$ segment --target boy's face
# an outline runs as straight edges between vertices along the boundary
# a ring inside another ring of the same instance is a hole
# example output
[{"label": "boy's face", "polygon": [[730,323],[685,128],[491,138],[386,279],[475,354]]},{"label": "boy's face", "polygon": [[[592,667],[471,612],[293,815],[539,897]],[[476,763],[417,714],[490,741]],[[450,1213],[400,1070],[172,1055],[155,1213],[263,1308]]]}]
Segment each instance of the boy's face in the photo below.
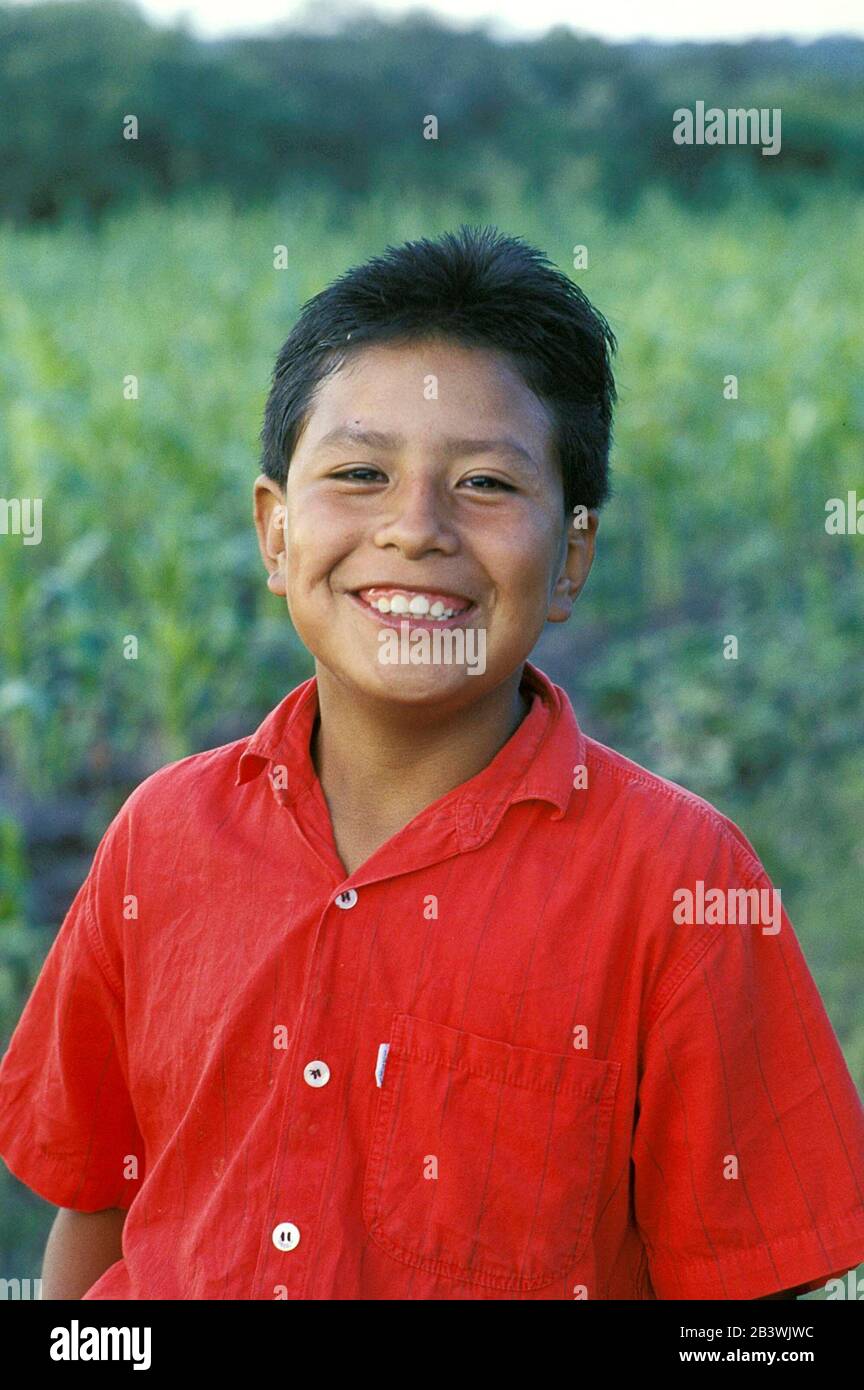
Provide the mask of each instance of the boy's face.
[{"label": "boy's face", "polygon": [[[589,511],[587,527],[575,529],[563,513],[562,482],[552,452],[552,421],[504,354],[433,340],[423,343],[374,345],[356,350],[339,371],[323,381],[290,464],[285,492],[263,474],[255,483],[256,526],[272,592],[285,596],[296,631],[321,667],[355,695],[444,711],[469,704],[519,671],[548,621],[564,620],[590,569],[598,514]],[[381,650],[389,642],[391,654],[405,622],[412,647],[419,631],[441,631],[454,628],[451,650],[458,654],[456,627],[466,628],[464,652],[475,652],[472,675],[469,661],[385,662]],[[485,633],[485,669],[479,670],[480,629]]]}]

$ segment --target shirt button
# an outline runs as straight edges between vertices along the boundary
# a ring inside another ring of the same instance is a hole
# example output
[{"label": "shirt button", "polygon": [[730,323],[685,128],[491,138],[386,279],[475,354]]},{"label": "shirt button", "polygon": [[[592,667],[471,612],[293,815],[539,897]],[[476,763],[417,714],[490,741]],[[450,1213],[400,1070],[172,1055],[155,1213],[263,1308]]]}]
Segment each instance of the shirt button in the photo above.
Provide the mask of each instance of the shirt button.
[{"label": "shirt button", "polygon": [[353,908],[358,900],[358,893],[353,889],[348,889],[341,892],[336,896],[335,901],[336,905],[340,908],[346,910]]},{"label": "shirt button", "polygon": [[273,1244],[279,1249],[285,1251],[292,1250],[298,1245],[300,1238],[299,1228],[295,1224],[288,1222],[282,1222],[274,1229],[272,1235]]},{"label": "shirt button", "polygon": [[311,1087],[320,1087],[326,1085],[330,1077],[330,1070],[328,1066],[325,1062],[318,1060],[307,1063],[304,1069],[304,1079]]}]

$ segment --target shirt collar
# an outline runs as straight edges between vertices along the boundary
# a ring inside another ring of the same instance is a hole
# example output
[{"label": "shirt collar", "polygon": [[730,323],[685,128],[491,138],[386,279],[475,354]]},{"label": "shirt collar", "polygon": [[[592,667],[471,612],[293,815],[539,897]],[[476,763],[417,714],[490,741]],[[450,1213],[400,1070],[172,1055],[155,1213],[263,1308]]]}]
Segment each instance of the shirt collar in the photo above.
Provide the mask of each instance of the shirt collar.
[{"label": "shirt collar", "polygon": [[[585,740],[566,692],[550,680],[541,670],[526,660],[521,687],[531,699],[531,707],[516,732],[482,771],[454,790],[464,844],[478,843],[490,835],[507,806],[522,800],[537,799],[551,803],[555,820],[564,816],[572,792],[574,767],[585,765]],[[264,719],[239,755],[235,787],[254,779],[269,764],[268,776],[276,800],[283,804],[313,784],[316,778],[309,747],[312,731],[318,713],[317,678],[313,676],[289,693]]]}]

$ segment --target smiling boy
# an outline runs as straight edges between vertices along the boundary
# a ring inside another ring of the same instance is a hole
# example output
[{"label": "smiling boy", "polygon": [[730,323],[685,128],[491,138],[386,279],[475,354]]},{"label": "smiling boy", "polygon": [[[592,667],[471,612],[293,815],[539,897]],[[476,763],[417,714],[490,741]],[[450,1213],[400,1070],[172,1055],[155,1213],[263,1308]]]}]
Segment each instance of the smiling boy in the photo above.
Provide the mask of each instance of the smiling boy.
[{"label": "smiling boy", "polygon": [[[739,904],[773,887],[741,829],[702,799],[585,735],[564,692],[527,660],[546,623],[566,621],[592,567],[599,510],[607,496],[614,335],[573,283],[518,239],[463,227],[457,235],[407,244],[348,272],[308,303],[278,357],[262,429],[263,471],[254,484],[254,517],[268,581],[315,660],[315,676],[285,696],[251,736],[161,768],[135,790],[107,829],[0,1065],[0,1151],[19,1178],[61,1209],[46,1259],[46,1296],[141,1299],[758,1299],[816,1287],[864,1259],[864,1118],[856,1090],[785,910],[775,931],[708,908],[694,922],[675,920],[676,903],[698,885]],[[381,661],[382,635],[482,630],[486,662]]]}]

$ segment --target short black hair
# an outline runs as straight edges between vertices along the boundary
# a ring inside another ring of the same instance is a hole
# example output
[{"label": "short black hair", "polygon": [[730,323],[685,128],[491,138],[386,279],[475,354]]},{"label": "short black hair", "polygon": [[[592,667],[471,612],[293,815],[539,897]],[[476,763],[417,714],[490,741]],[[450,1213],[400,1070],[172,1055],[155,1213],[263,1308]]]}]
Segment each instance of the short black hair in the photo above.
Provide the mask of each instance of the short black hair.
[{"label": "short black hair", "polygon": [[610,360],[618,344],[607,322],[578,287],[537,249],[492,227],[462,227],[435,240],[421,239],[405,243],[346,271],[303,305],[297,322],[279,352],[264,413],[261,470],[284,489],[290,461],[309,416],[317,386],[353,352],[373,343],[443,339],[467,346],[490,348],[509,354],[528,387],[545,403],[554,421],[556,452],[563,482],[565,514],[578,505],[598,509],[609,495],[609,455],[615,387]]}]

